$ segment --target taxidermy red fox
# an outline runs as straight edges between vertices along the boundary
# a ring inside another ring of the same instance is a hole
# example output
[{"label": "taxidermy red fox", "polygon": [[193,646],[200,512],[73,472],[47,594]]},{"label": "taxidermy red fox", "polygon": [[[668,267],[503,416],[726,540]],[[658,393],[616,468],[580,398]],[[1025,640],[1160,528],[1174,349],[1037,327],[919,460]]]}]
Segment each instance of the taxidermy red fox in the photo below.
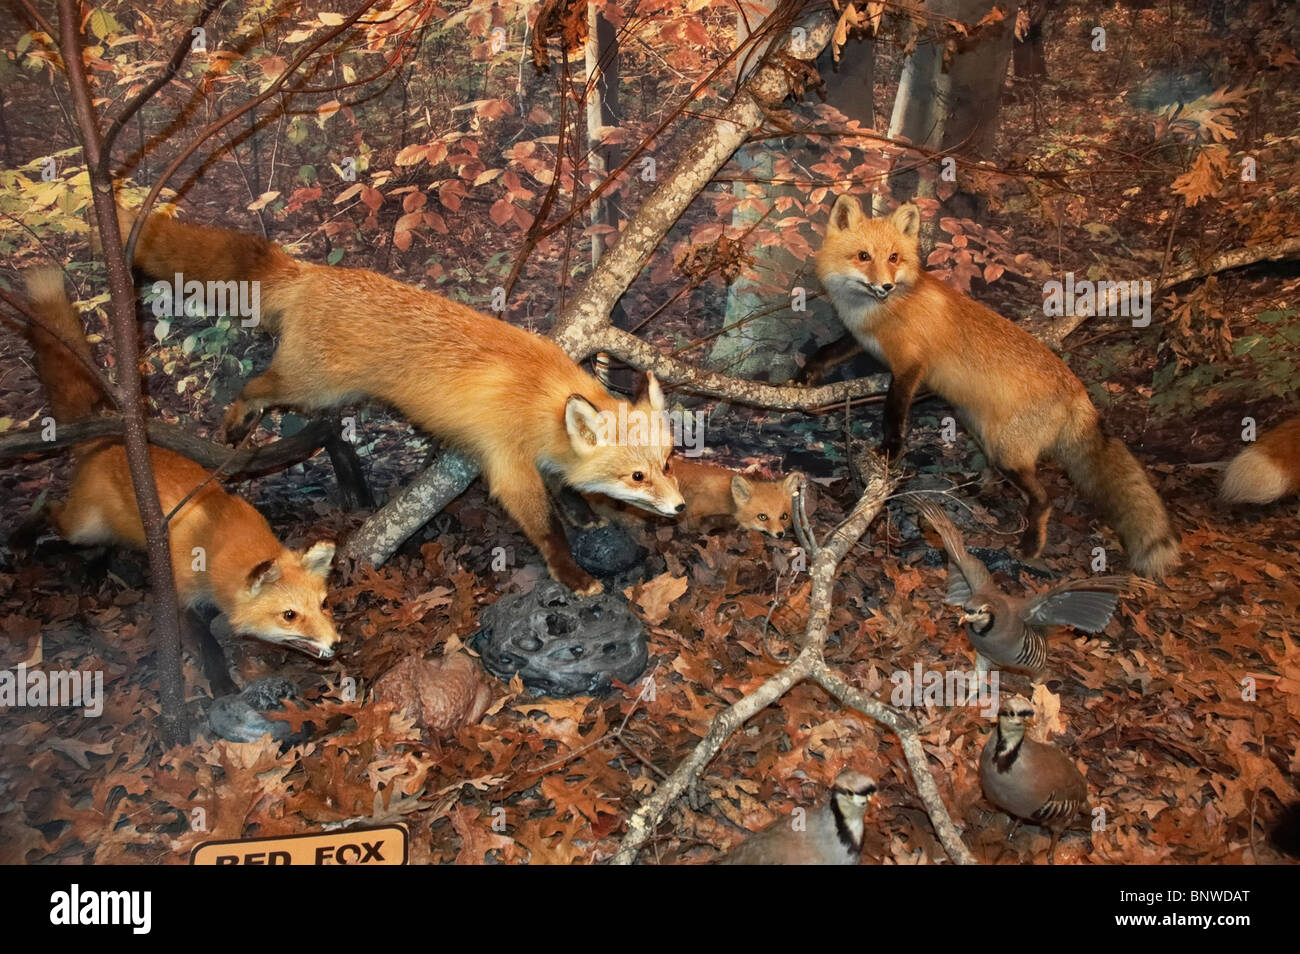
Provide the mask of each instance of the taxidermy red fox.
[{"label": "taxidermy red fox", "polygon": [[1235,457],[1225,473],[1221,493],[1222,499],[1231,503],[1268,503],[1300,491],[1300,418],[1294,418],[1267,432]]},{"label": "taxidermy red fox", "polygon": [[[1134,570],[1158,578],[1177,561],[1177,543],[1164,507],[1146,474],[1121,441],[1102,434],[1098,413],[1079,380],[1050,348],[1006,319],[952,289],[923,270],[918,251],[919,210],[907,203],[885,219],[869,219],[852,196],[838,197],[815,265],[841,320],[860,346],[888,365],[892,376],[884,408],[882,452],[893,458],[901,453],[912,399],[922,384],[951,403],[984,449],[990,464],[1003,469],[1028,497],[1028,527],[1020,544],[1027,557],[1038,557],[1045,544],[1051,503],[1035,472],[1040,457],[1051,456],[1063,464],[1073,483],[1101,510],[1120,537]],[[836,343],[813,356],[801,377],[813,384],[829,364],[853,354]]]},{"label": "taxidermy red fox", "polygon": [[634,402],[614,398],[552,342],[445,298],[365,270],[316,265],[295,260],[275,244],[251,235],[181,223],[153,214],[142,227],[133,263],[151,277],[168,280],[178,273],[188,281],[259,281],[264,326],[281,336],[269,371],[249,381],[226,415],[226,439],[239,440],[266,407],[326,408],[368,397],[387,402],[428,433],[477,459],[492,492],[541,552],[552,576],[582,596],[601,592],[601,584],[575,564],[543,483],[542,471],[580,492],[599,493],[666,516],[680,512],[686,506],[666,464],[674,443],[663,415],[664,398],[655,377],[647,375]]},{"label": "taxidermy red fox", "polygon": [[[217,480],[204,485],[169,521],[170,543],[178,595],[183,607],[215,606],[228,617],[232,631],[324,658],[333,656],[339,639],[326,603],[326,582],[335,548],[332,542],[318,542],[302,551],[291,551],[278,542],[265,519],[246,500],[226,493]],[[76,448],[77,464],[66,501],[51,507],[53,522],[66,541],[83,545],[117,543],[143,548],[145,540],[123,445],[112,440],[98,440]],[[67,297],[59,269],[29,272],[26,285],[34,309],[59,337],[31,324],[29,336],[36,355],[36,366],[58,424],[88,416],[103,401],[98,387],[79,360],[59,341],[60,336],[87,359],[91,356],[80,319]],[[161,506],[165,515],[210,475],[206,470],[187,458],[158,446],[150,449]]]},{"label": "taxidermy red fox", "polygon": [[791,526],[791,497],[798,484],[798,475],[794,474],[775,480],[754,479],[715,464],[679,457],[674,460],[674,471],[687,506],[683,517],[689,524],[696,525],[711,517],[731,517],[742,529],[759,531],[781,539]]}]

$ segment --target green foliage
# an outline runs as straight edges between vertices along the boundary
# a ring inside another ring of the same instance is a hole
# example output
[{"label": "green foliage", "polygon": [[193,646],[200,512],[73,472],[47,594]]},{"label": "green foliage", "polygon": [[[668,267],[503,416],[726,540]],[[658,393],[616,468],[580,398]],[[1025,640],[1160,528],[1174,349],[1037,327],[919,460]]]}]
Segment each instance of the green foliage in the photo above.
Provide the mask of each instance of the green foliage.
[{"label": "green foliage", "polygon": [[1180,375],[1177,361],[1173,360],[1159,369],[1152,380],[1154,395],[1150,401],[1154,407],[1183,410],[1205,406],[1208,392],[1217,392],[1255,399],[1265,395],[1280,397],[1300,391],[1300,363],[1296,359],[1296,346],[1300,344],[1300,323],[1289,320],[1298,314],[1296,310],[1262,312],[1256,319],[1267,328],[1260,333],[1241,337],[1233,342],[1232,351],[1234,359],[1230,364],[1207,363],[1195,365]]}]

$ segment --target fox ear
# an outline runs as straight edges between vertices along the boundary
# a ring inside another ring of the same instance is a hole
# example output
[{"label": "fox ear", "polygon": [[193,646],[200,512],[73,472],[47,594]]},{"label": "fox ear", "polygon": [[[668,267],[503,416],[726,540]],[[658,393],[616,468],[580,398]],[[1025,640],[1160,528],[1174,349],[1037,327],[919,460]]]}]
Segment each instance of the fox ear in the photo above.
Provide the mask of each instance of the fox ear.
[{"label": "fox ear", "polygon": [[843,231],[858,227],[863,218],[863,212],[857,199],[851,195],[843,194],[838,197],[831,211],[829,224],[832,231]]},{"label": "fox ear", "polygon": [[788,474],[784,481],[784,488],[787,493],[792,494],[798,489],[802,476],[799,472]]},{"label": "fox ear", "polygon": [[600,419],[594,406],[583,396],[575,393],[570,395],[566,401],[565,410],[565,426],[573,449],[581,455],[590,454],[600,443]]},{"label": "fox ear", "polygon": [[272,560],[261,562],[251,570],[246,581],[247,588],[251,595],[257,595],[263,587],[278,580],[281,576],[281,570],[278,564]]},{"label": "fox ear", "polygon": [[743,504],[751,498],[752,494],[752,487],[747,479],[740,475],[736,475],[732,477],[731,486],[731,493],[736,502]]},{"label": "fox ear", "polygon": [[890,223],[908,238],[916,238],[919,232],[920,216],[918,207],[910,202],[899,207],[890,217]]},{"label": "fox ear", "polygon": [[310,574],[322,577],[328,576],[335,553],[335,543],[328,541],[318,541],[304,551],[301,556],[301,561],[304,569]]},{"label": "fox ear", "polygon": [[633,402],[638,404],[647,400],[653,410],[662,412],[664,405],[664,399],[662,390],[655,376],[651,372],[647,372],[639,381]]}]

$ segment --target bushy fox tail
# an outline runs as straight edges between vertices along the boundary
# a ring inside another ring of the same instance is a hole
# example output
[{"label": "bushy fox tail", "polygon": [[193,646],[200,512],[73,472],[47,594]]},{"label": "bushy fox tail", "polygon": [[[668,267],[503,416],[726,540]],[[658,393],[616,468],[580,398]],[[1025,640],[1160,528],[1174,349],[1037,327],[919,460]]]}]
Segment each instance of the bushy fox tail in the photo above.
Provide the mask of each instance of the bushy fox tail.
[{"label": "bushy fox tail", "polygon": [[1161,578],[1178,560],[1178,543],[1165,508],[1145,471],[1119,439],[1105,436],[1093,416],[1060,437],[1055,454],[1078,489],[1100,510],[1121,539],[1132,568],[1144,577]]},{"label": "bushy fox tail", "polygon": [[[156,213],[149,216],[142,227],[134,252],[133,264],[151,278],[170,281],[178,274],[186,281],[194,280],[203,282],[256,281],[269,284],[297,274],[300,265],[278,245],[262,237],[230,230],[180,222],[166,215]],[[119,222],[124,239],[136,218],[135,211],[119,207]]]},{"label": "bushy fox tail", "polygon": [[33,310],[41,320],[41,324],[29,323],[26,335],[33,348],[37,373],[45,389],[56,422],[64,424],[87,416],[107,401],[87,365],[93,359],[82,323],[66,292],[62,272],[55,267],[30,270],[26,276],[26,287]]},{"label": "bushy fox tail", "polygon": [[1230,503],[1249,503],[1260,504],[1272,502],[1300,490],[1300,418],[1294,418],[1266,433],[1255,443],[1242,450],[1233,460],[1225,473],[1221,491],[1221,498]]}]

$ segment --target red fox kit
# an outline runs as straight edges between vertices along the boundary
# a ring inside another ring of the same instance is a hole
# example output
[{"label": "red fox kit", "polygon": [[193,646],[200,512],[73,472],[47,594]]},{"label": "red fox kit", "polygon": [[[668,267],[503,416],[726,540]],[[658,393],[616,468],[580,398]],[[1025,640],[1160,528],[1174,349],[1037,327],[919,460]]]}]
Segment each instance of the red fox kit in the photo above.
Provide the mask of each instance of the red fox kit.
[{"label": "red fox kit", "polygon": [[368,397],[387,402],[428,433],[478,460],[492,492],[541,552],[553,577],[583,596],[601,591],[601,584],[575,564],[543,484],[542,471],[555,476],[575,490],[606,495],[662,515],[675,515],[686,506],[666,465],[673,446],[658,382],[648,374],[634,402],[614,398],[552,342],[452,301],[367,270],[314,265],[291,258],[278,246],[255,236],[175,222],[166,216],[152,215],[142,228],[133,263],[151,277],[170,280],[179,273],[188,281],[259,281],[263,324],[281,336],[269,371],[249,381],[226,415],[226,438],[239,440],[266,407],[325,408]]},{"label": "red fox kit", "polygon": [[[1026,556],[1037,557],[1045,544],[1051,503],[1035,472],[1040,457],[1051,456],[1062,464],[1077,487],[1100,508],[1121,539],[1133,567],[1143,575],[1159,577],[1177,560],[1177,545],[1164,506],[1141,467],[1119,439],[1105,437],[1084,386],[1055,353],[1023,329],[945,285],[922,269],[917,244],[920,215],[915,205],[903,205],[887,219],[868,219],[854,197],[840,196],[834,205],[816,268],[842,322],[860,346],[884,362],[893,374],[884,410],[882,451],[892,458],[901,454],[910,403],[923,384],[953,405],[994,466],[1002,468],[1029,498],[1028,525],[1021,544]],[[829,346],[810,361],[803,377],[814,382],[826,366],[849,355],[842,347]]]},{"label": "red fox kit", "polygon": [[1235,457],[1225,473],[1221,493],[1221,498],[1230,503],[1268,503],[1300,491],[1300,418],[1294,418],[1267,432]]},{"label": "red fox kit", "polygon": [[696,525],[709,517],[730,516],[742,529],[759,531],[781,539],[791,526],[791,497],[798,483],[798,475],[792,474],[777,480],[758,480],[711,463],[680,457],[675,459],[674,470],[687,507],[683,517],[691,524]]},{"label": "red fox kit", "polygon": [[[326,583],[335,544],[321,541],[302,551],[291,551],[277,541],[265,519],[244,499],[227,494],[215,480],[199,490],[169,522],[170,542],[178,595],[184,607],[214,606],[227,615],[232,630],[325,659],[334,654],[339,638],[326,605]],[[77,463],[67,500],[51,508],[54,524],[65,539],[74,544],[122,543],[142,549],[146,545],[123,446],[110,440],[100,440],[76,448]],[[87,416],[102,398],[83,366],[53,336],[32,325],[30,336],[37,358],[37,368],[58,423]],[[66,295],[60,271],[52,269],[30,273],[26,282],[32,305],[45,322],[89,356],[81,322]],[[150,448],[161,506],[166,514],[209,475],[207,471],[188,459],[161,447]]]}]

